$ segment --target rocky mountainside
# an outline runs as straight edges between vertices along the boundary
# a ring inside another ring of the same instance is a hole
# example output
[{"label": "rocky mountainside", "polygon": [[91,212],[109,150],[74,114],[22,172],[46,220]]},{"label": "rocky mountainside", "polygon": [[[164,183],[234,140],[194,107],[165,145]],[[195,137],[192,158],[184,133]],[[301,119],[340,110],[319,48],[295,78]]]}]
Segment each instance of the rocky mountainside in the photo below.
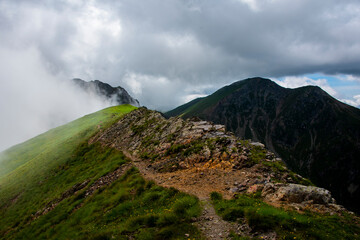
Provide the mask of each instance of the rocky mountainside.
[{"label": "rocky mountainside", "polygon": [[117,87],[113,87],[106,83],[104,83],[98,80],[87,82],[81,79],[77,78],[76,78],[72,80],[75,84],[75,85],[79,87],[83,90],[90,94],[96,95],[104,98],[109,101],[115,105],[128,104],[135,106],[140,106],[139,101],[130,96],[127,91],[123,88],[119,86]]},{"label": "rocky mountainside", "polygon": [[[185,120],[178,118],[165,119],[159,112],[148,110],[144,108],[140,108],[130,113],[106,130],[100,132],[90,139],[89,143],[93,144],[97,142],[124,152],[129,158],[133,159],[139,170],[143,172],[145,176],[150,175],[156,176],[153,180],[168,187],[173,187],[197,196],[201,199],[209,198],[211,192],[215,191],[223,194],[226,198],[230,198],[236,193],[262,190],[270,188],[275,191],[263,192],[266,199],[275,201],[279,204],[299,203],[299,209],[304,201],[311,200],[307,204],[325,209],[327,207],[331,208],[335,201],[327,190],[313,187],[311,182],[287,169],[280,158],[276,158],[274,154],[266,149],[262,143],[238,139],[231,132],[227,132],[224,125],[219,125],[204,121]],[[319,199],[313,199],[309,196],[301,196],[305,199],[298,199],[293,202],[280,196],[277,191],[281,188],[291,188],[296,186],[300,193],[302,189],[319,195]],[[326,205],[318,207],[317,203]],[[270,192],[275,195],[268,196]]]},{"label": "rocky mountainside", "polygon": [[[196,196],[206,204],[211,204],[209,198],[215,192],[219,193],[226,199],[237,198],[238,194],[257,194],[269,205],[300,211],[309,211],[324,214],[336,215],[348,212],[341,206],[336,204],[329,191],[325,189],[313,186],[311,182],[287,169],[281,160],[265,148],[263,144],[239,139],[230,132],[225,131],[225,126],[205,121],[199,121],[195,119],[185,120],[178,118],[165,119],[160,113],[141,108],[128,114],[118,122],[106,130],[100,132],[89,140],[89,144],[100,143],[104,146],[114,148],[125,153],[133,162],[145,178],[151,180],[164,187],[172,187]],[[280,237],[274,228],[259,232],[247,222],[228,226],[220,220],[208,223],[215,216],[209,215],[213,209],[209,206],[197,224],[201,228],[208,239],[223,239],[232,232],[244,237],[259,237],[269,239]]]},{"label": "rocky mountainside", "polygon": [[265,143],[266,147],[282,158],[290,169],[309,178],[316,184],[331,190],[337,200],[341,203],[359,212],[360,192],[360,110],[340,102],[330,96],[318,87],[310,86],[293,89],[282,88],[270,80],[261,78],[253,78],[237,82],[221,89],[207,97],[195,100],[166,113],[167,117],[179,115],[185,118],[196,117],[224,125],[237,136],[247,139],[251,139]]},{"label": "rocky mountainside", "polygon": [[165,118],[158,112],[126,105],[108,108],[86,116],[68,124],[52,130],[4,152],[0,160],[7,170],[0,175],[0,239],[236,239],[356,239],[360,234],[359,217],[336,203],[328,190],[316,187],[308,180],[286,168],[282,161],[260,143],[239,139],[221,125],[195,119]]}]

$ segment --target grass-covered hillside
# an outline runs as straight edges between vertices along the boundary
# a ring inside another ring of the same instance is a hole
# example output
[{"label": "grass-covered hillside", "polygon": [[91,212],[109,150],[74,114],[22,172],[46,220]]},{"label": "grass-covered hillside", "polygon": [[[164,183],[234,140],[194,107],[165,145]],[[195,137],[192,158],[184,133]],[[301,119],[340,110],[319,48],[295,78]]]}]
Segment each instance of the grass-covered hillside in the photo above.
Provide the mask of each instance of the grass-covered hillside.
[{"label": "grass-covered hillside", "polygon": [[[214,192],[211,195],[211,200],[215,207],[217,213],[226,221],[242,223],[245,220],[250,227],[247,231],[271,232],[276,232],[276,239],[304,239],[308,240],[313,239],[359,239],[360,237],[358,234],[360,230],[357,220],[352,216],[348,214],[343,214],[343,216],[327,214],[321,214],[309,211],[299,212],[291,210],[272,206],[263,201],[259,193],[251,194],[245,194],[237,195],[234,199],[228,200],[223,199],[220,193]],[[232,234],[233,239],[249,239],[247,238],[239,238],[236,234]]]},{"label": "grass-covered hillside", "polygon": [[[308,187],[293,183],[308,184],[306,180],[288,170],[264,147],[239,139],[225,131],[224,127],[206,122],[185,121],[179,118],[167,120],[155,111],[124,105],[102,110],[52,130],[3,152],[0,163],[3,167],[0,179],[0,239],[192,239],[360,239],[359,217],[332,202],[331,197],[326,191],[312,186]],[[292,186],[292,190],[279,199],[278,194]]]},{"label": "grass-covered hillside", "polygon": [[[23,172],[30,168],[37,173],[38,175],[41,167],[52,167],[51,164],[59,164],[67,154],[70,151],[77,145],[87,139],[101,129],[105,128],[113,123],[117,120],[124,114],[132,111],[135,107],[128,105],[120,105],[122,106],[111,107],[86,116],[62,126],[53,129],[21,144],[15,146],[1,153],[0,158],[1,169],[0,170],[0,179],[7,174],[13,175],[12,171],[16,169],[18,174],[21,168]],[[56,158],[56,160],[47,158],[47,154],[51,154],[51,157]]]},{"label": "grass-covered hillside", "polygon": [[1,154],[0,197],[0,239],[109,239],[113,237],[117,239],[126,239],[131,236],[141,239],[171,238],[173,234],[187,233],[197,236],[197,230],[187,223],[190,218],[199,214],[200,208],[196,198],[180,193],[174,189],[164,189],[144,180],[135,168],[128,166],[128,161],[121,152],[95,144],[89,146],[87,140],[100,130],[104,129],[135,108],[129,105],[123,105],[105,109],[49,131],[26,142],[9,149]]}]

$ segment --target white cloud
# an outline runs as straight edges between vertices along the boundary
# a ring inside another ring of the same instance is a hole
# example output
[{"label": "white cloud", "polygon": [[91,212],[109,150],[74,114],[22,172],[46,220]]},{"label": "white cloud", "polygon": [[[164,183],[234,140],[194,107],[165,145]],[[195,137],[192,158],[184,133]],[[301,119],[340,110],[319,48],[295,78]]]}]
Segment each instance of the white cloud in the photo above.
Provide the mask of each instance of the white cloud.
[{"label": "white cloud", "polygon": [[360,76],[348,75],[338,75],[337,78],[344,81],[359,82],[360,84]]},{"label": "white cloud", "polygon": [[23,141],[52,128],[68,122],[89,113],[106,107],[112,104],[95,96],[91,97],[70,85],[70,81],[64,81],[58,80],[62,77],[55,77],[47,71],[37,50],[32,48],[20,51],[6,49],[0,48],[0,77],[1,81],[0,96],[0,107],[1,111],[0,126],[0,151],[12,145]]},{"label": "white cloud", "polygon": [[223,87],[220,85],[213,85],[209,84],[205,85],[199,85],[195,83],[188,83],[179,79],[176,81],[172,80],[172,81],[165,77],[133,73],[127,73],[123,79],[124,87],[129,90],[129,93],[137,98],[141,104],[145,102],[145,106],[149,108],[164,111],[171,110],[174,106],[178,106],[196,98],[205,96],[218,88]]},{"label": "white cloud", "polygon": [[129,90],[130,94],[137,97],[141,104],[145,102],[146,104],[145,106],[152,109],[163,110],[169,110],[170,108],[178,103],[179,96],[183,95],[183,90],[181,82],[177,84],[164,77],[133,73],[127,73],[123,79],[124,87]]},{"label": "white cloud", "polygon": [[290,77],[285,77],[281,80],[277,79],[272,80],[281,86],[287,88],[294,88],[311,85],[318,86],[320,87],[324,90],[329,94],[335,97],[338,95],[335,89],[330,86],[327,80],[328,79],[312,79],[308,77],[304,76],[288,76]]},{"label": "white cloud", "polygon": [[360,108],[360,95],[357,95],[353,96],[353,99],[341,99],[342,102],[346,103],[355,107],[356,107]]},{"label": "white cloud", "polygon": [[259,5],[257,0],[237,0],[247,5],[251,10],[255,11],[259,11],[260,9],[259,10]]},{"label": "white cloud", "polygon": [[191,94],[184,96],[182,99],[183,103],[186,103],[191,101],[197,98],[205,97],[208,95],[204,94]]}]

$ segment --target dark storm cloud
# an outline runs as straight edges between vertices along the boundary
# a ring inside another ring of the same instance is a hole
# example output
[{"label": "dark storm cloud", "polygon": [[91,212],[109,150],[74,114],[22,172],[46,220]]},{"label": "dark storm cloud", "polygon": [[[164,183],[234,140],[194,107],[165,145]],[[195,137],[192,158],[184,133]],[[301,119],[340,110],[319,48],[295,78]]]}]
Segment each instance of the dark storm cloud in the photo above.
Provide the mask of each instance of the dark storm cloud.
[{"label": "dark storm cloud", "polygon": [[[3,1],[5,19],[9,26],[3,28],[4,32],[10,33],[7,39],[19,38],[20,43],[36,44],[53,70],[63,71],[67,74],[77,74],[118,83],[128,72],[167,78],[171,81],[179,79],[184,82],[211,83],[225,82],[243,77],[256,75],[276,77],[313,72],[359,74],[360,38],[360,3],[356,1],[324,1],[236,0],[221,1],[153,0],[146,1],[132,0],[122,1],[48,1],[44,3],[34,2]],[[121,31],[118,35],[111,35],[111,27],[105,30],[91,26],[98,24],[105,27],[109,24],[119,24]],[[5,17],[7,10],[12,8],[14,18]],[[34,24],[34,29],[21,27]],[[90,38],[96,38],[93,44]]]},{"label": "dark storm cloud", "polygon": [[[136,1],[124,1],[122,5],[117,8],[117,13],[123,20],[125,26],[132,30],[134,39],[129,38],[130,49],[135,52],[135,58],[129,57],[128,62],[133,69],[139,66],[139,70],[149,74],[159,73],[170,77],[173,72],[171,67],[175,66],[177,76],[181,76],[185,79],[190,79],[189,75],[209,81],[209,72],[215,72],[214,79],[221,78],[228,73],[231,77],[255,75],[280,76],[290,74],[305,73],[315,71],[352,73],[351,70],[358,73],[359,29],[359,3],[354,1],[343,3],[336,1],[258,1],[259,8],[256,12],[240,1],[153,1],[144,3]],[[166,37],[182,42],[174,49],[167,45]],[[190,56],[185,62],[190,62],[190,68],[181,61]],[[192,64],[191,57],[197,59]],[[193,48],[188,47],[193,43]]]},{"label": "dark storm cloud", "polygon": [[[360,75],[360,1],[310,0],[161,0],[126,0],[84,1],[80,0],[44,1],[22,1],[0,0],[0,53],[6,69],[6,59],[11,57],[12,63],[27,64],[33,58],[37,63],[35,72],[48,73],[42,75],[64,80],[79,77],[86,80],[99,79],[114,85],[121,85],[127,89],[146,106],[162,110],[168,109],[186,101],[192,96],[200,96],[233,81],[252,76],[274,77],[275,78],[313,73]],[[0,76],[2,86],[12,86],[2,83],[11,81],[18,82],[21,86],[22,79],[14,77],[9,80],[6,74]],[[28,76],[34,78],[32,85],[43,84],[45,80],[37,81],[38,77]],[[21,52],[26,52],[26,62],[22,59]],[[58,90],[49,87],[49,92]],[[2,95],[0,101],[6,101]],[[38,108],[42,107],[38,100]]]}]

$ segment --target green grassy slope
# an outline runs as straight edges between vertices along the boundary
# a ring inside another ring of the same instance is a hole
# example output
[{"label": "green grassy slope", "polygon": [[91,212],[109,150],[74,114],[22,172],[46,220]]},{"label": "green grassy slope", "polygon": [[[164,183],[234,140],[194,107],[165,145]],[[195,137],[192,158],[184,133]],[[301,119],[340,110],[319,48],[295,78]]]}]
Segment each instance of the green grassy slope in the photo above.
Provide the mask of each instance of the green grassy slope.
[{"label": "green grassy slope", "polygon": [[[198,199],[179,192],[174,189],[164,189],[144,180],[135,168],[131,168],[121,177],[110,184],[101,188],[88,197],[84,197],[86,192],[99,178],[108,174],[123,166],[128,161],[122,153],[114,149],[103,147],[98,144],[88,145],[88,139],[101,129],[109,126],[121,117],[135,108],[129,105],[108,108],[86,116],[70,123],[52,130],[6,151],[6,158],[2,158],[1,163],[6,167],[0,180],[0,239],[110,239],[114,237],[118,239],[127,239],[131,236],[140,239],[170,239],[176,236],[183,236],[187,233],[196,238],[201,238],[197,229],[190,224],[190,219],[198,215],[201,210]],[[39,214],[53,203],[60,199],[59,203],[54,209],[43,215]],[[68,195],[63,194],[83,183],[84,187]],[[15,163],[11,163],[11,159],[16,159]]]},{"label": "green grassy slope", "polygon": [[134,109],[132,105],[121,105],[123,106],[112,107],[83,117],[79,119],[49,131],[30,140],[9,149],[4,152],[0,161],[2,172],[0,176],[0,208],[4,205],[11,199],[28,189],[37,188],[37,183],[48,177],[50,171],[55,168],[68,161],[78,146],[102,128],[110,125],[117,120],[124,114]]},{"label": "green grassy slope", "polygon": [[165,113],[165,116],[168,117],[178,116],[180,115],[189,108],[197,103],[203,99],[204,98],[197,98],[193,100],[174,109]]},{"label": "green grassy slope", "polygon": [[19,167],[26,168],[31,168],[35,171],[39,170],[40,165],[57,164],[59,163],[53,159],[51,161],[45,156],[48,154],[55,154],[55,159],[62,158],[63,154],[69,151],[76,144],[86,139],[100,129],[112,124],[114,122],[125,113],[129,112],[136,108],[130,105],[122,105],[120,106],[111,107],[83,117],[67,124],[53,129],[21,144],[15,146],[3,152],[0,156],[0,179],[7,174]]},{"label": "green grassy slope", "polygon": [[194,116],[201,116],[202,111],[211,107],[218,103],[220,100],[231,94],[237,90],[239,88],[248,82],[248,80],[243,80],[224,87],[215,92],[207,97],[201,98],[196,99],[190,102],[180,106],[175,109],[165,113],[165,116],[169,117],[173,116],[177,116],[179,115],[185,118],[191,117]]},{"label": "green grassy slope", "polygon": [[[340,215],[320,214],[309,211],[302,213],[295,211],[278,208],[269,205],[262,201],[260,196],[260,192],[250,195],[239,195],[235,198],[230,200],[224,200],[219,193],[213,192],[211,197],[217,213],[225,220],[232,222],[241,222],[245,219],[252,229],[256,231],[276,231],[277,235],[277,239],[305,239],[309,240],[316,239],[331,239],[335,240],[340,239],[359,239],[359,235],[360,229],[358,219],[348,214]],[[244,239],[239,237],[233,233],[233,239]]]}]

